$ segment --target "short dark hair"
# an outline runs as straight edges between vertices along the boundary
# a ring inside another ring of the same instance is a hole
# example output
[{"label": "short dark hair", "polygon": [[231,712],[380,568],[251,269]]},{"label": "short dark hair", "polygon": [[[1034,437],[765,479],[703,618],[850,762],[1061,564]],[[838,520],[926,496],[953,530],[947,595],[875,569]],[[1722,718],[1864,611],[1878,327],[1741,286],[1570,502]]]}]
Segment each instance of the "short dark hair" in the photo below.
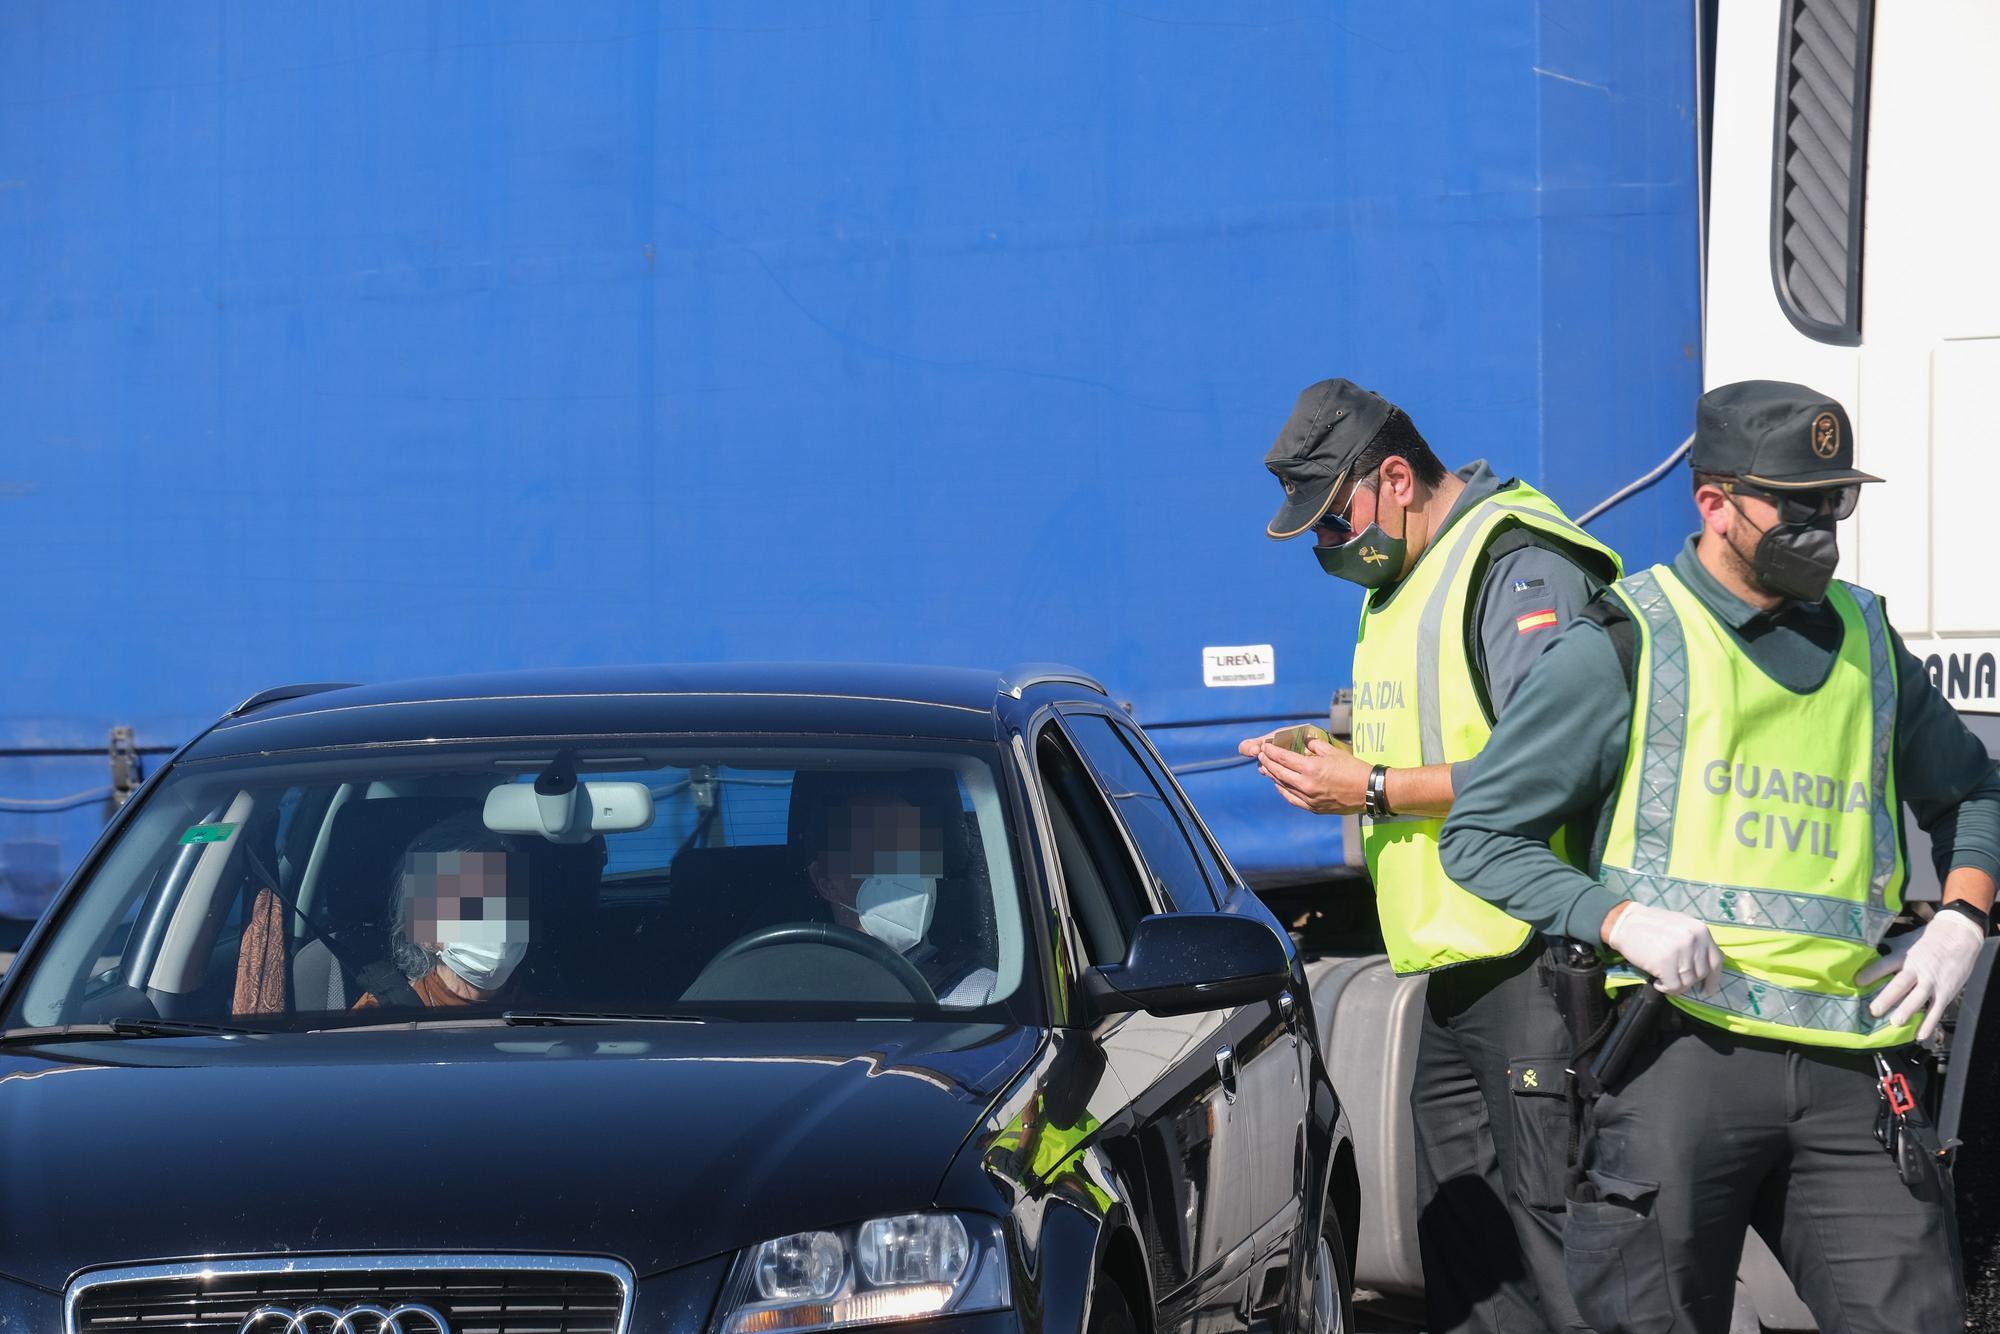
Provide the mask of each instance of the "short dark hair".
[{"label": "short dark hair", "polygon": [[1693,470],[1692,476],[1691,494],[1700,490],[1703,486],[1712,485],[1726,488],[1727,484],[1736,480],[1735,475],[1699,470]]},{"label": "short dark hair", "polygon": [[1418,480],[1428,487],[1435,487],[1447,479],[1448,471],[1401,408],[1392,407],[1389,415],[1374,437],[1356,457],[1350,469],[1350,476],[1357,480],[1369,477],[1391,456],[1400,456],[1407,461]]}]

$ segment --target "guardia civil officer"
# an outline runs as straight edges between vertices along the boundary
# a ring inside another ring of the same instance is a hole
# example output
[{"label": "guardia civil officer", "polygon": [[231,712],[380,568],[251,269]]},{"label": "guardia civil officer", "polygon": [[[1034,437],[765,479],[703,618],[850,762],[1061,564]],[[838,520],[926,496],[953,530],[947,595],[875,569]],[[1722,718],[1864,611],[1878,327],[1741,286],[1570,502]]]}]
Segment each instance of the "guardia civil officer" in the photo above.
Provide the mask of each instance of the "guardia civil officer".
[{"label": "guardia civil officer", "polygon": [[[1479,462],[1449,473],[1402,410],[1342,378],[1306,388],[1265,461],[1287,495],[1266,533],[1277,540],[1315,532],[1314,554],[1324,571],[1366,589],[1354,661],[1354,754],[1315,742],[1303,757],[1258,737],[1241,745],[1293,806],[1329,815],[1363,812],[1366,855],[1390,962],[1401,976],[1430,974],[1411,1103],[1417,1152],[1419,1232],[1431,1332],[1576,1328],[1562,1279],[1560,1212],[1568,1120],[1558,1079],[1539,1080],[1533,1071],[1561,1072],[1569,1040],[1536,968],[1545,947],[1531,927],[1457,888],[1439,866],[1436,839],[1457,783],[1516,694],[1539,651],[1619,568],[1616,555],[1568,520],[1546,495]],[[1510,1091],[1510,1066],[1528,1084]]]},{"label": "guardia civil officer", "polygon": [[[1890,626],[1879,596],[1834,579],[1836,528],[1872,476],[1854,470],[1852,429],[1840,403],[1802,385],[1759,381],[1724,385],[1700,399],[1691,461],[1700,528],[1673,561],[1624,578],[1558,638],[1501,721],[1443,828],[1443,865],[1464,887],[1541,929],[1607,945],[1672,1000],[1662,1032],[1596,1103],[1567,1220],[1569,1274],[1579,1310],[1598,1330],[1727,1330],[1745,1227],[1754,1225],[1773,1247],[1824,1331],[1943,1331],[1963,1328],[1964,1298],[1949,1185],[1934,1157],[1914,1156],[1902,1172],[1873,1133],[1902,1134],[1883,1097],[1924,1081],[1910,1044],[1930,1038],[1965,983],[1986,932],[2000,859],[2000,775]],[[1943,907],[1881,949],[1903,906],[1902,806],[1933,834]],[[1550,855],[1548,833],[1579,818],[1596,829],[1589,873]]]}]

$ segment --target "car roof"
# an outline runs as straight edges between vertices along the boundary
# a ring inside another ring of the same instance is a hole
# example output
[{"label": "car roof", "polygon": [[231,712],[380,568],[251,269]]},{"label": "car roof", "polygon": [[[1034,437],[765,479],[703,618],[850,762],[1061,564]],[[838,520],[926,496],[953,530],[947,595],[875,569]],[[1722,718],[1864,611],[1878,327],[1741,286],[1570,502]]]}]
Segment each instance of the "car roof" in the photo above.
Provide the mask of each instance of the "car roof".
[{"label": "car roof", "polygon": [[845,663],[841,664],[711,664],[581,667],[432,678],[371,685],[282,686],[245,700],[187,751],[190,759],[349,745],[537,737],[689,733],[875,735],[991,741],[999,718],[1014,701],[1057,693],[1102,700],[1103,688],[1076,669],[1036,663],[1006,673],[972,668]]}]

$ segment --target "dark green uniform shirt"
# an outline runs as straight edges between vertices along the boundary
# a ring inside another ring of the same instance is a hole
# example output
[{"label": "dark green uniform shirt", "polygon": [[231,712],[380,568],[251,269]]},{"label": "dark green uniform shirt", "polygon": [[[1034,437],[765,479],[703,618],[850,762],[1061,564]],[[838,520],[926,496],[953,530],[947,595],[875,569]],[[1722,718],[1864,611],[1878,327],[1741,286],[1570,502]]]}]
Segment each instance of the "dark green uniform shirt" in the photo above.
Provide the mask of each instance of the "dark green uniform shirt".
[{"label": "dark green uniform shirt", "polygon": [[[1491,717],[1507,709],[1540,654],[1556,640],[1557,629],[1538,624],[1523,631],[1522,617],[1552,611],[1557,626],[1567,623],[1603,587],[1610,568],[1595,570],[1596,556],[1522,525],[1494,539],[1471,573],[1478,586],[1469,603],[1464,639]],[[1420,559],[1445,550],[1447,533],[1476,506],[1519,480],[1498,477],[1482,459],[1458,469],[1454,475],[1466,485]],[[1368,595],[1375,610],[1387,607],[1408,581],[1404,580]],[[1463,781],[1454,765],[1454,784]]]},{"label": "dark green uniform shirt", "polygon": [[[1517,692],[1481,755],[1454,770],[1455,800],[1440,837],[1442,867],[1456,883],[1545,932],[1597,943],[1604,917],[1621,899],[1588,873],[1564,863],[1547,842],[1566,823],[1595,831],[1605,803],[1614,797],[1624,770],[1633,694],[1605,628],[1590,620],[1575,620],[1564,629]],[[1969,865],[2000,878],[2000,770],[1891,629],[1900,686],[1894,759],[1898,794],[1932,838],[1938,873]],[[1765,613],[1724,589],[1699,562],[1691,537],[1672,566],[1750,658],[1772,678],[1798,691],[1824,681],[1843,634],[1838,614],[1828,604],[1785,603]]]}]

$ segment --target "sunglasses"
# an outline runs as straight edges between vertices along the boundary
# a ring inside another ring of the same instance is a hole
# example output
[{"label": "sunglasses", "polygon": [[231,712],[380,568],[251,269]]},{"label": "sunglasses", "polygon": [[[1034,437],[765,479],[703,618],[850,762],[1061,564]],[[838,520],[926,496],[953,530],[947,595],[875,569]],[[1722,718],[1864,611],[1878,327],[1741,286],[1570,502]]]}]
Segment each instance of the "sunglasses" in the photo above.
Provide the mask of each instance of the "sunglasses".
[{"label": "sunglasses", "polygon": [[1853,483],[1794,491],[1771,490],[1748,485],[1737,479],[1720,483],[1725,493],[1755,497],[1773,505],[1782,523],[1803,524],[1828,517],[1841,521],[1851,516],[1858,504],[1861,484]]},{"label": "sunglasses", "polygon": [[[1334,513],[1331,508],[1312,524],[1314,529],[1326,529],[1340,535],[1350,535],[1355,531],[1346,516],[1350,513],[1357,497],[1364,486],[1363,482],[1357,481],[1346,504],[1342,506],[1339,513]],[[1336,495],[1346,478],[1344,473],[1342,478],[1336,480],[1333,490]]]}]

